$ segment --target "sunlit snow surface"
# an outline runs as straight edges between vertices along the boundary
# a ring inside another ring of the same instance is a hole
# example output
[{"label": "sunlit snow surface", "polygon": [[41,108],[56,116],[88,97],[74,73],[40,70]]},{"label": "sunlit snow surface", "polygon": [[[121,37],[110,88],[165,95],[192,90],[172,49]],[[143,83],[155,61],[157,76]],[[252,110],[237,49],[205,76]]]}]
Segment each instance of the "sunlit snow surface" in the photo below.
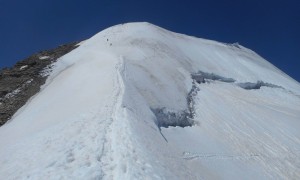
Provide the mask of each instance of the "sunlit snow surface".
[{"label": "sunlit snow surface", "polygon": [[[83,43],[79,47],[63,57],[53,66],[53,70],[42,90],[17,112],[11,120],[0,128],[0,179],[300,179],[300,85],[252,51],[241,46],[233,46],[174,33],[168,31],[147,23],[131,23],[112,27],[101,32]],[[159,127],[156,117],[151,109],[164,108],[179,112],[188,109],[187,98],[193,84],[200,89],[193,98],[195,115],[193,120],[198,123],[191,127]],[[200,84],[193,82],[191,75],[200,71],[235,79],[235,83],[216,81],[209,81]],[[262,81],[282,88],[263,87],[255,90],[245,90],[235,84]]]}]

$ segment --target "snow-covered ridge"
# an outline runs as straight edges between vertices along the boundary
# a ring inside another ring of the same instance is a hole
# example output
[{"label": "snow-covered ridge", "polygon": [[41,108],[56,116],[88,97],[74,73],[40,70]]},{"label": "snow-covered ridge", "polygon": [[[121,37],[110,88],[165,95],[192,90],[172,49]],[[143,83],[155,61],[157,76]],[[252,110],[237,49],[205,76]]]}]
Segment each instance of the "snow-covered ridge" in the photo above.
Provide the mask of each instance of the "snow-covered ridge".
[{"label": "snow-covered ridge", "polygon": [[[242,46],[234,46],[174,33],[148,23],[129,23],[111,27],[102,31],[91,38],[79,44],[78,48],[67,54],[54,64],[46,83],[35,97],[16,113],[11,121],[0,128],[0,176],[9,179],[23,178],[36,179],[122,179],[250,179],[278,178],[287,179],[299,177],[300,128],[300,85],[254,52]],[[254,90],[243,89],[241,83],[257,83],[260,87]],[[201,76],[194,77],[197,72],[202,72]]]}]

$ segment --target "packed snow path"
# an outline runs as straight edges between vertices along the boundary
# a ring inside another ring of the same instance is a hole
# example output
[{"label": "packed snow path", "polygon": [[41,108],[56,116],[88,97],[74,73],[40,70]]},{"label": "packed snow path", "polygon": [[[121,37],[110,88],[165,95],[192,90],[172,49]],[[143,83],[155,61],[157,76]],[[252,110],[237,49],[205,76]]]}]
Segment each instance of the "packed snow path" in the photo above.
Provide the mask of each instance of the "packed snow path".
[{"label": "packed snow path", "polygon": [[[147,23],[130,23],[112,27],[79,44],[81,46],[64,56],[54,64],[53,69],[42,90],[17,112],[11,120],[0,128],[0,179],[214,179],[299,179],[300,155],[300,85],[281,71],[252,51],[239,45],[233,46],[174,33]],[[187,127],[172,127],[168,125],[162,126],[152,109],[164,109],[171,114],[169,121],[179,113],[189,109],[194,123]],[[210,81],[198,84],[193,81],[192,75],[198,72],[205,72],[228,78],[223,81]],[[276,88],[261,86],[260,89],[246,90],[236,85],[245,82],[266,82],[283,88]],[[190,95],[194,87],[198,92]]]}]

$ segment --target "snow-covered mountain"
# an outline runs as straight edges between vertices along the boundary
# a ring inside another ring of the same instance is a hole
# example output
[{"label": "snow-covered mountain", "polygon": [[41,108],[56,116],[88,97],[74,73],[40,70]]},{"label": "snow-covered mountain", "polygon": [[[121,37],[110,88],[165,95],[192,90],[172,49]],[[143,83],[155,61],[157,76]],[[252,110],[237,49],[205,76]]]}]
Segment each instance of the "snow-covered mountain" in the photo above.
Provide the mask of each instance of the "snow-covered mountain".
[{"label": "snow-covered mountain", "polygon": [[148,23],[130,23],[111,27],[80,43],[78,48],[65,55],[55,62],[51,72],[40,92],[30,99],[10,120],[0,128],[0,179],[173,179],[300,179],[300,84],[252,51],[238,44],[226,44],[197,38],[171,32]]}]

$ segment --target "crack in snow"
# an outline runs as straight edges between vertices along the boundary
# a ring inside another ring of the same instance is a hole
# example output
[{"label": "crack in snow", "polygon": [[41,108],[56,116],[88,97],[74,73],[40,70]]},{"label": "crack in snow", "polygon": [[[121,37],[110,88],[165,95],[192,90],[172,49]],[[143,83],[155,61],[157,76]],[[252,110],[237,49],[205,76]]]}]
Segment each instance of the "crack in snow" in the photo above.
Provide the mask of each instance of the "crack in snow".
[{"label": "crack in snow", "polygon": [[196,81],[197,83],[202,84],[200,83],[204,83],[207,81],[205,80],[221,81],[221,82],[234,83],[236,80],[232,78],[229,78],[214,74],[215,73],[207,73],[202,71],[198,71],[198,73],[195,73],[191,75],[192,79]]},{"label": "crack in snow", "polygon": [[277,159],[295,158],[299,158],[299,153],[295,152],[283,153],[275,154],[270,156],[270,155],[256,153],[240,154],[228,154],[208,153],[197,153],[187,152],[183,152],[182,157],[183,159],[188,160],[197,160],[201,159],[208,160],[257,160],[264,159],[268,160]]},{"label": "crack in snow", "polygon": [[199,84],[209,82],[209,80],[215,81],[219,81],[227,83],[232,83],[246,90],[260,89],[262,87],[266,87],[275,88],[286,89],[281,86],[274,84],[262,81],[261,80],[256,82],[243,82],[235,83],[236,81],[235,79],[231,78],[224,77],[213,73],[209,73],[201,71],[198,71],[198,73],[195,73],[191,75],[192,79],[196,81]]},{"label": "crack in snow", "polygon": [[171,126],[174,127],[184,127],[193,126],[197,124],[194,120],[195,112],[195,108],[194,110],[195,103],[194,99],[200,89],[197,86],[195,82],[194,81],[192,87],[186,99],[187,99],[187,106],[188,108],[186,110],[176,111],[165,107],[161,108],[151,108],[152,111],[156,117],[157,121],[157,125],[159,129],[162,127],[167,128]]},{"label": "crack in snow", "polygon": [[224,154],[206,153],[196,153],[184,152],[182,158],[186,160],[206,159],[209,160],[247,160],[254,159],[260,156],[261,155],[255,154],[250,154],[240,155],[228,154]]},{"label": "crack in snow", "polygon": [[264,82],[262,81],[258,81],[255,83],[249,82],[241,83],[237,83],[238,86],[246,90],[259,89],[262,87],[278,88],[284,89],[283,87],[273,84]]}]

